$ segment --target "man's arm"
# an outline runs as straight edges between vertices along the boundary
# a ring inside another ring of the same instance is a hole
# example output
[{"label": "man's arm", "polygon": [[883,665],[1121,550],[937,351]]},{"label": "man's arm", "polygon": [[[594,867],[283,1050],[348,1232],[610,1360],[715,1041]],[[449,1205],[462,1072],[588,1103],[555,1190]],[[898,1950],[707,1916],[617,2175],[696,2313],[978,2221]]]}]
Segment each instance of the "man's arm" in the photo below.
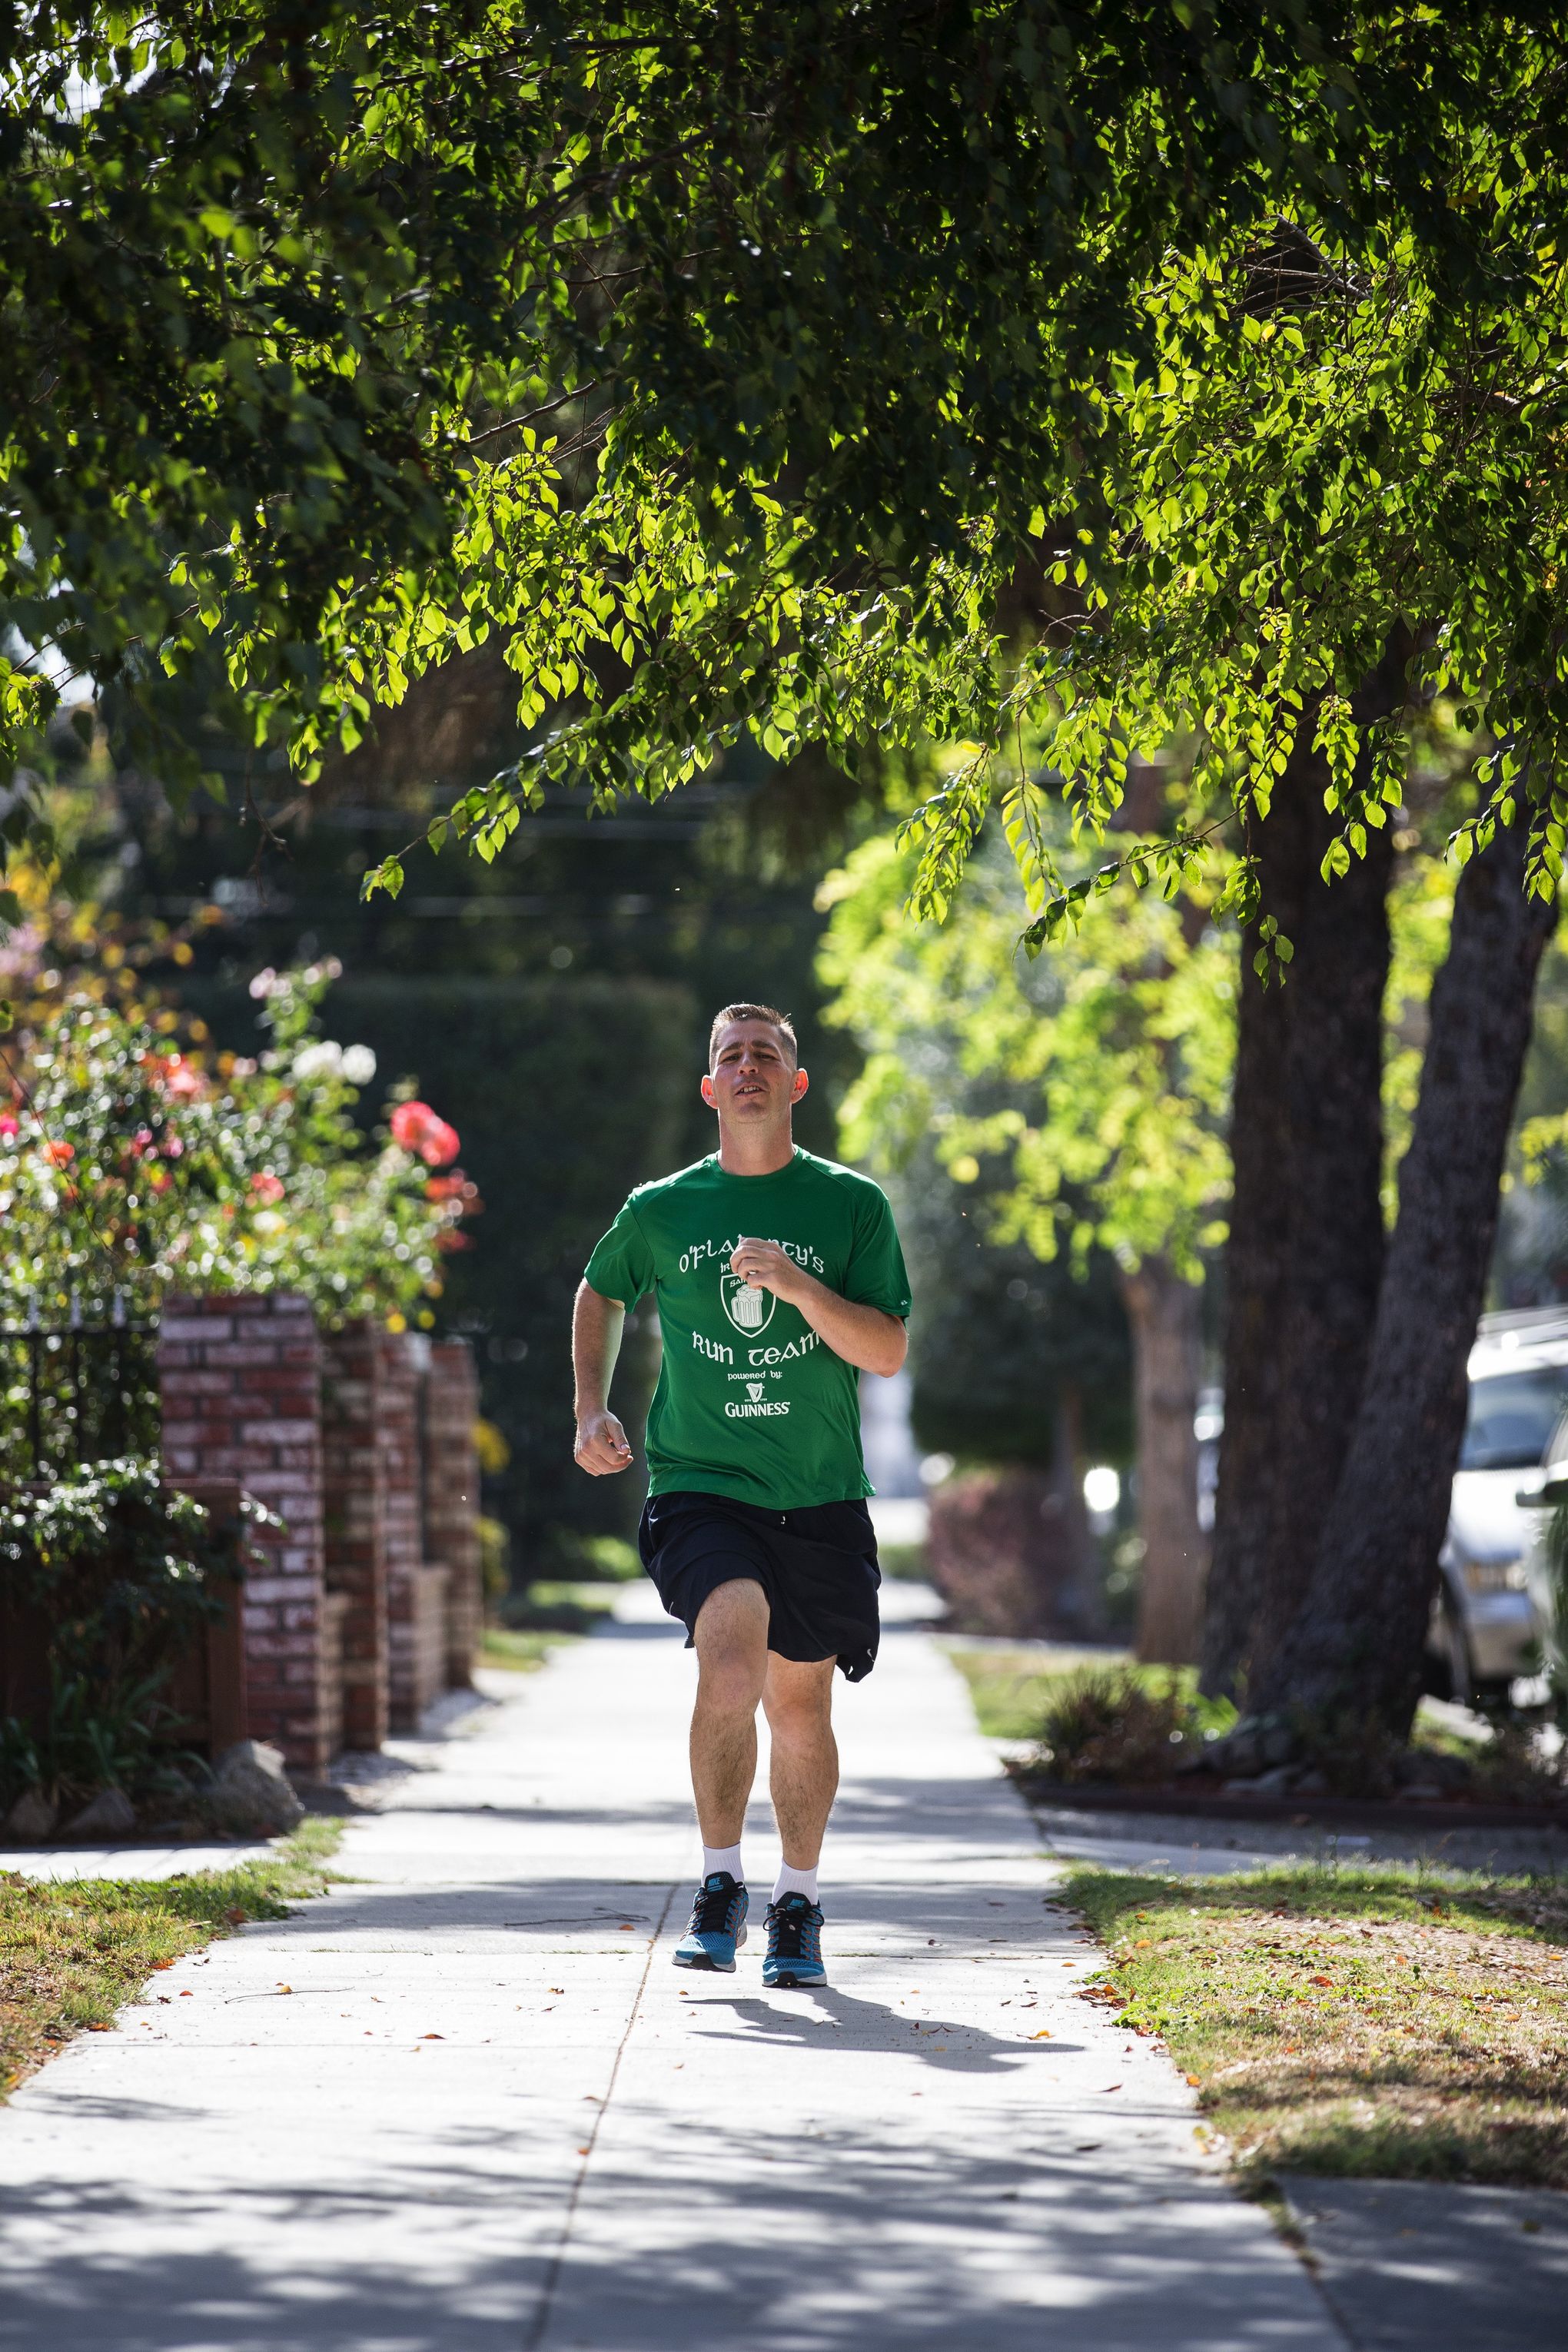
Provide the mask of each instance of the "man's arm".
[{"label": "man's arm", "polygon": [[908,1334],[902,1319],[882,1309],[846,1299],[804,1270],[778,1246],[766,1241],[742,1239],[731,1256],[731,1271],[746,1278],[752,1286],[766,1288],[796,1307],[810,1326],[840,1358],[858,1368],[889,1378],[901,1368],[907,1352]]},{"label": "man's arm", "polygon": [[589,1475],[603,1475],[624,1470],[631,1464],[632,1452],[620,1422],[607,1410],[608,1389],[623,1336],[626,1311],[622,1302],[604,1297],[584,1281],[579,1286],[574,1302],[573,1338],[576,1427],[574,1458]]}]

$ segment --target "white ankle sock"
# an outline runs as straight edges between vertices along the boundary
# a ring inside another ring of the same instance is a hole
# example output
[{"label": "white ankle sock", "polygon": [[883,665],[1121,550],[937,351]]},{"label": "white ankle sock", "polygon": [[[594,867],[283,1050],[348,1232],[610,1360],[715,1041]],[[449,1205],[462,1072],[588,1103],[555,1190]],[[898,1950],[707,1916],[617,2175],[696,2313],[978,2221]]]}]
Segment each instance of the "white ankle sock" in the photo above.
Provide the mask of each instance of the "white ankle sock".
[{"label": "white ankle sock", "polygon": [[744,1884],[741,1844],[721,1848],[703,1847],[703,1874],[704,1879],[716,1873],[728,1872],[738,1884]]},{"label": "white ankle sock", "polygon": [[786,1894],[797,1891],[805,1895],[813,1906],[817,1903],[817,1867],[807,1870],[795,1869],[782,1864],[771,1899],[776,1905]]}]

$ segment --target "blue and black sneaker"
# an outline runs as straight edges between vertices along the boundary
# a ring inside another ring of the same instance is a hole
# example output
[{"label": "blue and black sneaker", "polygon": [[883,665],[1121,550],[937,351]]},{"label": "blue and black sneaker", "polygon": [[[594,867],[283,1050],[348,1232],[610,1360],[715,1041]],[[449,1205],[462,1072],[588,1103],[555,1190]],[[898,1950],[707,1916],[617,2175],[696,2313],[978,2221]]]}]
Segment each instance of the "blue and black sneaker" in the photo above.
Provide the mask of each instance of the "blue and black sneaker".
[{"label": "blue and black sneaker", "polygon": [[694,1900],[689,1926],[673,1955],[673,1964],[683,1969],[734,1973],[738,1946],[746,1940],[745,1920],[749,1903],[747,1889],[728,1872],[713,1872],[702,1881]]},{"label": "blue and black sneaker", "polygon": [[819,1944],[825,1915],[802,1892],[793,1890],[767,1907],[768,1947],[763,1969],[763,1981],[765,1988],[797,1988],[825,1986],[827,1980]]}]

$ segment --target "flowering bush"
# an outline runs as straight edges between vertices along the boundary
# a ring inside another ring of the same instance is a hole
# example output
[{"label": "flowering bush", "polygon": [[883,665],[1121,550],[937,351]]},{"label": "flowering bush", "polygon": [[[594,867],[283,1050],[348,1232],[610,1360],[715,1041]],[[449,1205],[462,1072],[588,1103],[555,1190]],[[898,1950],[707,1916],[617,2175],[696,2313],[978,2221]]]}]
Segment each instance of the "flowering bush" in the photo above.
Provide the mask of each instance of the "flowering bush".
[{"label": "flowering bush", "polygon": [[458,1135],[424,1103],[395,1099],[386,1127],[367,1139],[353,1115],[361,1090],[376,1074],[374,1053],[319,1035],[318,1004],[337,967],[321,963],[299,972],[262,971],[251,984],[272,1043],[258,1060],[184,1054],[146,1023],[88,998],[70,998],[30,1035],[9,1109],[0,1117],[0,1315],[60,1318],[74,1300],[104,1307],[118,1291],[136,1312],[153,1309],[165,1291],[294,1290],[306,1294],[329,1322],[375,1311],[398,1319],[439,1290],[442,1252],[463,1244],[459,1223],[479,1206],[477,1191],[453,1164]]}]

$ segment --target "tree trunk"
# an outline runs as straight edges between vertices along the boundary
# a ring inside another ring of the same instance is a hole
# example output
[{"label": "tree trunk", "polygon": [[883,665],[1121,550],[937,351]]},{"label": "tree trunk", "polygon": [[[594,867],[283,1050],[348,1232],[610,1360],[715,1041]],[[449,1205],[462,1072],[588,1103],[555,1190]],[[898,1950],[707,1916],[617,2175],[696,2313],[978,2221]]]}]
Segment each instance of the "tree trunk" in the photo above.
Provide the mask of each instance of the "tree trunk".
[{"label": "tree trunk", "polygon": [[[1257,936],[1242,940],[1238,1039],[1231,1128],[1234,1181],[1226,1266],[1225,1407],[1203,1657],[1205,1689],[1231,1694],[1258,1675],[1303,1593],[1350,1438],[1372,1333],[1384,1254],[1381,1208],[1383,1004],[1390,955],[1386,902],[1393,866],[1388,830],[1372,835],[1366,856],[1330,887],[1319,869],[1339,822],[1323,809],[1326,764],[1310,747],[1314,720],[1310,710],[1258,840],[1264,907],[1295,948],[1287,978],[1265,988],[1251,969]],[[1403,660],[1392,657],[1367,688],[1385,709],[1402,697]]]},{"label": "tree trunk", "polygon": [[1198,1655],[1207,1545],[1197,1517],[1197,1454],[1194,1422],[1202,1365],[1201,1289],[1180,1277],[1163,1260],[1151,1259],[1123,1279],[1122,1289],[1132,1336],[1140,1529],[1144,1547],[1136,1654],[1145,1662],[1188,1664]]},{"label": "tree trunk", "polygon": [[1503,1161],[1532,1019],[1533,982],[1557,910],[1522,894],[1523,829],[1502,835],[1460,875],[1448,955],[1434,986],[1416,1120],[1400,1176],[1400,1202],[1353,1437],[1321,1532],[1310,1582],[1292,1627],[1247,1695],[1252,1712],[1289,1708],[1380,1721],[1399,1738],[1407,1734],[1419,1691],[1420,1660],[1466,1411],[1466,1372],[1493,1247]]}]

